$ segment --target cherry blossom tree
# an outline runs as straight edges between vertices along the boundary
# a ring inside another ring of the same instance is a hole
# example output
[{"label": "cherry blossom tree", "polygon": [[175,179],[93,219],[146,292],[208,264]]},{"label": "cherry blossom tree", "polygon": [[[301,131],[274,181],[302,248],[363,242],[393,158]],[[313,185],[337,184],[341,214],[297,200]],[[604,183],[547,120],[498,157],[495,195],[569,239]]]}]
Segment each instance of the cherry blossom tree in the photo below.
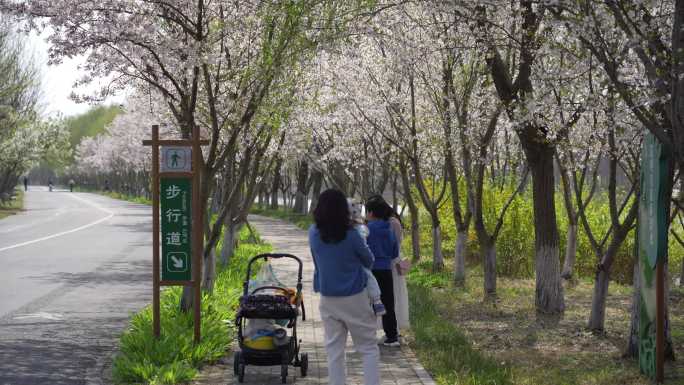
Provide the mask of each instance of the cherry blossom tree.
[{"label": "cherry blossom tree", "polygon": [[109,126],[105,127],[105,132],[95,137],[83,139],[76,150],[76,163],[70,172],[73,179],[80,180],[85,185],[95,182],[95,188],[103,188],[106,180],[109,188],[124,193],[145,195],[149,196],[150,192],[151,152],[149,148],[140,146],[143,140],[149,138],[149,130],[152,124],[161,124],[161,135],[168,137],[178,137],[177,130],[174,117],[169,114],[166,104],[160,103],[160,99],[141,92],[131,95],[122,107],[122,113],[118,114]]},{"label": "cherry blossom tree", "polygon": [[[436,57],[436,49],[430,42],[429,36],[415,23],[410,22],[412,15],[422,19],[427,9],[419,5],[401,5],[387,10],[373,20],[372,29],[355,42],[354,49],[348,56],[348,77],[340,80],[354,108],[351,113],[375,135],[381,136],[384,142],[391,144],[399,156],[399,165],[405,192],[409,192],[408,182],[417,189],[418,198],[431,218],[433,270],[441,270],[444,265],[441,228],[438,208],[446,197],[447,185],[445,177],[443,136],[436,107],[431,101],[426,82],[429,72],[425,63]],[[408,202],[413,218],[417,217],[410,200]],[[366,85],[362,88],[357,87],[358,83]]]},{"label": "cherry blossom tree", "polygon": [[463,21],[472,24],[486,50],[486,62],[500,100],[524,150],[532,174],[535,233],[536,308],[540,313],[555,314],[563,312],[565,307],[563,289],[560,278],[559,239],[555,208],[555,186],[553,164],[555,149],[551,131],[538,107],[543,106],[545,94],[541,85],[534,79],[535,67],[544,46],[544,21],[546,17],[545,4],[522,0],[518,2],[504,2],[468,4],[459,2],[453,11],[459,12]]},{"label": "cherry blossom tree", "polygon": [[[681,123],[683,61],[678,53],[684,42],[684,31],[681,27],[684,16],[684,4],[680,1],[673,3],[653,1],[594,1],[590,0],[558,3],[549,8],[553,14],[568,30],[573,31],[577,39],[590,51],[600,64],[611,86],[636,119],[660,141],[672,156],[670,175],[674,178],[676,165],[681,171],[684,167],[684,127]],[[636,338],[639,318],[639,304],[638,290],[635,290],[628,354],[633,355],[638,351]],[[665,194],[670,197],[675,182],[671,180],[666,187]],[[667,356],[674,357],[668,341]],[[669,322],[665,332],[669,341]]]},{"label": "cherry blossom tree", "polygon": [[[199,127],[211,141],[201,166],[201,200],[206,207],[216,175],[220,175],[232,189],[221,195],[223,201],[218,216],[220,224],[211,227],[204,253],[206,266],[214,266],[213,250],[225,220],[238,221],[243,219],[251,204],[250,200],[237,199],[250,174],[240,171],[258,169],[259,158],[250,155],[267,142],[272,125],[254,122],[255,117],[270,115],[260,111],[268,101],[274,87],[292,64],[298,62],[300,54],[343,26],[345,20],[337,16],[343,9],[356,7],[357,3],[341,4],[312,0],[280,2],[213,2],[181,0],[128,2],[111,0],[102,2],[80,3],[69,1],[20,3],[8,0],[0,2],[0,10],[18,18],[30,28],[49,27],[50,57],[52,62],[58,62],[64,57],[87,54],[85,83],[97,77],[108,77],[112,80],[100,91],[99,97],[134,84],[152,88],[162,97],[183,137],[189,137],[194,128]],[[239,157],[242,161],[240,170],[233,167]],[[259,139],[243,140],[244,136]]]}]

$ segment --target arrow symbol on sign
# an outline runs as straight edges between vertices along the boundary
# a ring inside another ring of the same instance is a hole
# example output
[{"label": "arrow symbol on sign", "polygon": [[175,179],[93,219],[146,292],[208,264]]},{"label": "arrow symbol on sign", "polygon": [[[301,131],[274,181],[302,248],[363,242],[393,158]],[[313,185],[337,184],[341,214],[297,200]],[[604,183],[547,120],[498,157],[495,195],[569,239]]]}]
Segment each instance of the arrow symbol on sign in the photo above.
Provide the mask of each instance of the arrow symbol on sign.
[{"label": "arrow symbol on sign", "polygon": [[172,254],[171,259],[172,259],[174,268],[178,269],[182,269],[184,264],[184,263],[183,259],[180,258],[173,255]]}]

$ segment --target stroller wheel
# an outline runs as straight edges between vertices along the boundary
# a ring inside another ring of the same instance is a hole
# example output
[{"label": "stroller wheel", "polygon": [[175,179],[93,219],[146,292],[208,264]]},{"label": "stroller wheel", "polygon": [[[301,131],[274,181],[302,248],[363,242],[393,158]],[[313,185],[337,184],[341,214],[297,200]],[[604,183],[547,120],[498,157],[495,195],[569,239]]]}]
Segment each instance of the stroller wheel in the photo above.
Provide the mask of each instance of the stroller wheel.
[{"label": "stroller wheel", "polygon": [[302,378],[307,376],[308,368],[308,354],[303,352],[300,356],[300,368]]},{"label": "stroller wheel", "polygon": [[283,364],[282,366],[281,364],[281,381],[284,385],[287,381],[288,370],[288,366],[287,364]]},{"label": "stroller wheel", "polygon": [[239,383],[243,383],[244,382],[245,368],[246,365],[244,363],[240,363],[238,369],[238,381]]},{"label": "stroller wheel", "polygon": [[240,353],[239,351],[234,353],[234,375],[236,375],[236,377],[239,373],[239,367],[241,356],[241,351]]},{"label": "stroller wheel", "polygon": [[309,355],[306,353],[302,353],[299,359],[299,369],[302,373],[302,377],[306,377],[306,375],[309,370]]}]

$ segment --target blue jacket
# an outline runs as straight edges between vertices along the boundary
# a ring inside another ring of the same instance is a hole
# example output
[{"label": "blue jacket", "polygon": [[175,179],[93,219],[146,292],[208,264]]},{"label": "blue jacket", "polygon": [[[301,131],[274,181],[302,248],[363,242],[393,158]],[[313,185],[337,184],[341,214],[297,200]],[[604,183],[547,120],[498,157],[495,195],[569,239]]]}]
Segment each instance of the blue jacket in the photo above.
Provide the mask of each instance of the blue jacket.
[{"label": "blue jacket", "polygon": [[345,239],[337,243],[326,243],[321,240],[319,231],[315,224],[309,228],[309,243],[315,267],[313,282],[315,292],[319,292],[324,296],[349,296],[357,294],[365,288],[367,283],[367,276],[363,269],[364,267],[369,268],[373,265],[374,257],[371,251],[359,232],[352,228],[348,230]]},{"label": "blue jacket", "polygon": [[368,223],[369,234],[367,241],[369,247],[375,257],[375,261],[373,265],[372,269],[377,270],[391,270],[391,266],[392,260],[398,257],[399,253],[399,246],[396,238],[388,221],[382,220],[373,220]]}]

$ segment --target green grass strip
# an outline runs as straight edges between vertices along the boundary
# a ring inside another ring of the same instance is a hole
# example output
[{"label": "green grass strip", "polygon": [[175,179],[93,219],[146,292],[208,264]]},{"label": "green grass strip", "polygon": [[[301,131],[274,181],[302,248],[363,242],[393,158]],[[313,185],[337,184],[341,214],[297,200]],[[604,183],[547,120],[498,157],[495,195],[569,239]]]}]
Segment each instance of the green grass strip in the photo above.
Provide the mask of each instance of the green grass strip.
[{"label": "green grass strip", "polygon": [[439,292],[427,287],[409,282],[410,316],[414,338],[411,347],[415,352],[420,361],[438,384],[461,385],[499,385],[512,384],[511,377],[511,372],[508,367],[500,365],[492,359],[475,350],[461,331],[439,313],[440,305],[449,300]]},{"label": "green grass strip", "polygon": [[124,200],[129,202],[148,205],[151,205],[152,203],[151,199],[137,195],[133,195],[116,192],[98,192],[104,195],[110,197],[114,199]]},{"label": "green grass strip", "polygon": [[193,321],[191,312],[185,313],[180,311],[179,304],[182,287],[171,287],[162,291],[160,307],[161,335],[158,341],[154,338],[152,328],[152,310],[150,305],[132,317],[129,329],[121,336],[120,351],[113,363],[113,378],[116,383],[172,384],[185,383],[193,379],[202,365],[216,361],[223,356],[233,340],[235,333],[233,321],[249,259],[255,255],[271,251],[271,246],[263,243],[247,243],[249,232],[243,228],[240,243],[228,266],[219,268],[216,279],[213,294],[204,294],[202,301],[202,341],[197,345],[193,345]]}]

